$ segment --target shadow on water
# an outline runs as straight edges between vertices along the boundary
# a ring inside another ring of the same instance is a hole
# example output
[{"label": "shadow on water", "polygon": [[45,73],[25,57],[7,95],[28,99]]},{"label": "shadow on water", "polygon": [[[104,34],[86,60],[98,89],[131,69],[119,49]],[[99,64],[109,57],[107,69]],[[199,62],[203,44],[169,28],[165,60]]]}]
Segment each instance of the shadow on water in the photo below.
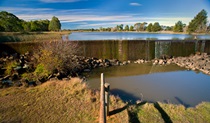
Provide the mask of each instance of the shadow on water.
[{"label": "shadow on water", "polygon": [[0,56],[3,55],[4,51],[5,52],[10,54],[18,52],[16,50],[10,46],[6,44],[0,43],[0,54],[1,52]]},{"label": "shadow on water", "polygon": [[190,105],[186,103],[178,97],[174,97],[179,103],[185,106],[185,108],[187,108],[191,106],[192,105]]},{"label": "shadow on water", "polygon": [[132,94],[131,94],[119,89],[111,89],[111,91],[110,91],[112,95],[119,96],[124,102],[128,102],[132,104],[133,104],[138,100],[140,100],[140,98],[135,96]]},{"label": "shadow on water", "polygon": [[168,115],[157,102],[155,104],[154,102],[154,107],[158,110],[162,117],[165,122],[166,123],[172,123],[172,121],[170,117]]}]

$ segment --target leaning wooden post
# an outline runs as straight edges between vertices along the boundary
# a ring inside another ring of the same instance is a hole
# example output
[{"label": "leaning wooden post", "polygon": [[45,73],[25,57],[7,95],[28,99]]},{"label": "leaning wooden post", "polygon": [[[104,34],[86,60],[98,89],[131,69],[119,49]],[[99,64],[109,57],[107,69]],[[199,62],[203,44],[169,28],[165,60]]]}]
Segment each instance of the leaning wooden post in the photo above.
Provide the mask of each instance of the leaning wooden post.
[{"label": "leaning wooden post", "polygon": [[106,123],[106,119],[105,106],[105,101],[104,103],[105,99],[104,84],[104,76],[102,72],[101,74],[101,86],[100,101],[100,116],[99,123]]},{"label": "leaning wooden post", "polygon": [[109,98],[110,84],[109,83],[105,83],[105,104],[106,116],[109,116]]}]

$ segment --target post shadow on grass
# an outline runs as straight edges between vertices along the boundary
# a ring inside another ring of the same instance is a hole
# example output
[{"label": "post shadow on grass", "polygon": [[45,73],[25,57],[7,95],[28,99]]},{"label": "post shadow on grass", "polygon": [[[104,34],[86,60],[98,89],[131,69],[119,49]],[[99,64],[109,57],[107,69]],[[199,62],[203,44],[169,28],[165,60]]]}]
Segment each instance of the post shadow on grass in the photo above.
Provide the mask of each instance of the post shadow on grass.
[{"label": "post shadow on grass", "polygon": [[174,97],[180,104],[184,105],[185,108],[187,108],[191,106],[192,105],[190,105],[186,103],[178,97]]},{"label": "post shadow on grass", "polygon": [[166,123],[172,123],[172,121],[168,114],[167,114],[159,104],[157,101],[155,104],[154,102],[154,107],[158,110],[162,117],[165,122]]},{"label": "post shadow on grass", "polygon": [[127,109],[129,105],[128,102],[126,105],[122,107],[109,112],[109,116],[111,116],[121,112]]},{"label": "post shadow on grass", "polygon": [[[139,120],[137,112],[133,111],[128,109],[130,105],[131,106],[133,103],[134,105],[136,101],[140,99],[139,98],[135,96],[132,94],[131,94],[119,89],[113,89],[109,92],[112,92],[110,93],[116,96],[119,96],[124,102],[128,102],[124,107],[117,109],[114,110],[110,112],[110,116],[121,112],[127,109],[129,117],[129,122],[134,123],[140,123],[140,120]],[[146,103],[147,102],[142,102],[138,104],[135,106],[140,106]]]}]

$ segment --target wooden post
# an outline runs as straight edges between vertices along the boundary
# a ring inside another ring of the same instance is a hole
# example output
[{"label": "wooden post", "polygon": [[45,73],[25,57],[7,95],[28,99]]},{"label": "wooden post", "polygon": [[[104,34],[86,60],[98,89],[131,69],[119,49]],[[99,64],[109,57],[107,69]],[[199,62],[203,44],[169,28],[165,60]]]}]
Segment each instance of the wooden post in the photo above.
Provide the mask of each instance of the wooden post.
[{"label": "wooden post", "polygon": [[105,106],[105,101],[104,103],[105,99],[104,84],[104,76],[102,72],[101,74],[101,85],[100,100],[100,110],[99,123],[106,123],[106,119]]},{"label": "wooden post", "polygon": [[105,104],[106,116],[109,116],[109,98],[110,84],[109,83],[105,83]]}]

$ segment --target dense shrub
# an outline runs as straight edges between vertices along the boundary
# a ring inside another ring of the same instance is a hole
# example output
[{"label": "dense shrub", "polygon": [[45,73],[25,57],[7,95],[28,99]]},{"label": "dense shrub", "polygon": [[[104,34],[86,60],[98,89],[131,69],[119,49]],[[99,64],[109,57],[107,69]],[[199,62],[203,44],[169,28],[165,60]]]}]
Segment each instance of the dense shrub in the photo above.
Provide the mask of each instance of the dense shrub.
[{"label": "dense shrub", "polygon": [[67,74],[72,68],[76,66],[75,60],[74,60],[72,56],[77,52],[77,46],[76,44],[72,42],[59,41],[56,41],[52,42],[45,42],[41,44],[39,48],[35,51],[34,56],[36,60],[36,65],[35,63],[36,69],[34,72],[34,75],[39,78],[47,77],[52,74],[57,72],[58,73]]},{"label": "dense shrub", "polygon": [[5,67],[6,67],[5,75],[11,75],[15,72],[14,69],[15,68],[19,65],[18,64],[16,61],[11,61],[7,63]]}]

